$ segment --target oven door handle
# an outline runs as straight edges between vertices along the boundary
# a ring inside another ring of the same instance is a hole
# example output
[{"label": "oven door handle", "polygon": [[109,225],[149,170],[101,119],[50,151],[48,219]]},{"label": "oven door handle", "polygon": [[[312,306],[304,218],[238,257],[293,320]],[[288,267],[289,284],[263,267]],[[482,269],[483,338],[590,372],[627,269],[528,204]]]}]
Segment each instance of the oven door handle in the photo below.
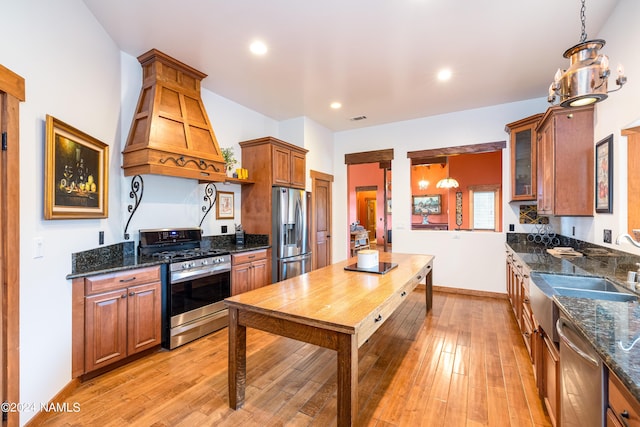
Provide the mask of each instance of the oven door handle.
[{"label": "oven door handle", "polygon": [[222,268],[218,268],[209,270],[201,271],[201,270],[193,272],[194,271],[180,271],[171,273],[171,283],[178,283],[186,281],[205,277],[220,273],[229,272],[231,268],[227,267]]}]

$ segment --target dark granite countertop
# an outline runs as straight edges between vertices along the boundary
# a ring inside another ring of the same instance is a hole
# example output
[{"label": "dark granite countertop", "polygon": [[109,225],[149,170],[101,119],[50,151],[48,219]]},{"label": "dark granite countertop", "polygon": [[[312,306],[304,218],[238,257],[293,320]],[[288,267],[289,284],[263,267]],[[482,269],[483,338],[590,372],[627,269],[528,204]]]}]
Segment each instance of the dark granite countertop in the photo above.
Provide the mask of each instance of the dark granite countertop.
[{"label": "dark granite countertop", "polygon": [[[609,369],[618,376],[633,395],[640,401],[640,341],[629,351],[622,350],[621,346],[629,347],[640,334],[640,305],[637,301],[629,302],[618,302],[578,298],[554,295],[553,299],[555,303],[577,327],[591,343]],[[565,258],[557,258],[545,252],[547,247],[521,240],[507,241],[507,246],[514,251],[516,256],[529,267],[532,273],[569,274],[604,277],[626,288],[626,292],[632,292],[625,284],[627,272],[637,270],[636,262],[640,262],[640,257],[608,248],[605,256],[588,256]],[[577,242],[578,244],[563,244],[582,252],[587,247],[596,246]],[[535,281],[536,274],[532,274],[533,286],[536,286]]]},{"label": "dark granite countertop", "polygon": [[[139,257],[135,248],[135,242],[128,241],[72,254],[72,272],[65,277],[69,280],[77,278],[147,267],[157,265],[167,264],[167,260],[144,257]],[[241,246],[235,245],[235,235],[224,235],[222,236],[207,236],[204,240],[210,241],[211,247],[227,251],[231,254],[271,248],[267,239],[260,235],[248,235],[245,244]]]}]

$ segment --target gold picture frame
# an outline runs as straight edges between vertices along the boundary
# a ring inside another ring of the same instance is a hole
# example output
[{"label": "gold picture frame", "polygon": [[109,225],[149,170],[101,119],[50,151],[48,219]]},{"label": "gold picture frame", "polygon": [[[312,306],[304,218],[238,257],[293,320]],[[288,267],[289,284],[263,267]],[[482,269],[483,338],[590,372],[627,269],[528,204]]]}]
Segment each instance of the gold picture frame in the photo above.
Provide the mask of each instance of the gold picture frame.
[{"label": "gold picture frame", "polygon": [[85,133],[47,114],[46,118],[45,141],[44,206],[44,219],[75,219],[106,218],[108,214],[108,168],[109,146]]},{"label": "gold picture frame", "polygon": [[234,219],[234,192],[224,192],[220,191],[217,192],[216,215],[216,219]]}]

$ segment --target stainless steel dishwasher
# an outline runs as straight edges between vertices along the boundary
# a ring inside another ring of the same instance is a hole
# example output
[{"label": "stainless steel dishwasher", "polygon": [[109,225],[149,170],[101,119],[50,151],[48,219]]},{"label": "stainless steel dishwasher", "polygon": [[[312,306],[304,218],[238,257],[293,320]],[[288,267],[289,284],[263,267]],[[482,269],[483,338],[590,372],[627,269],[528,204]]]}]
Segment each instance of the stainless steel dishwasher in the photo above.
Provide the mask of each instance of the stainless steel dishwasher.
[{"label": "stainless steel dishwasher", "polygon": [[596,426],[601,427],[605,425],[605,414],[604,371],[602,361],[591,345],[578,329],[561,313],[556,325],[556,329],[559,337],[560,345],[561,395],[561,413],[560,422],[563,427],[569,426],[584,427]]}]

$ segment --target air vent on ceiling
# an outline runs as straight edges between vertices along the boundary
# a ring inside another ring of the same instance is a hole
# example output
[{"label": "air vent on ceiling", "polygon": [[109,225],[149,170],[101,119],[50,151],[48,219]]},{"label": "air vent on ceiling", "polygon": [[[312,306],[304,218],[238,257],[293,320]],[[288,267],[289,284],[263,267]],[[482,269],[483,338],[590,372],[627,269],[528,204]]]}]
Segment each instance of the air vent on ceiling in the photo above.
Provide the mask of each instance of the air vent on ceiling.
[{"label": "air vent on ceiling", "polygon": [[350,121],[358,121],[365,120],[367,117],[364,115],[360,115],[362,116],[357,116],[350,118]]}]

